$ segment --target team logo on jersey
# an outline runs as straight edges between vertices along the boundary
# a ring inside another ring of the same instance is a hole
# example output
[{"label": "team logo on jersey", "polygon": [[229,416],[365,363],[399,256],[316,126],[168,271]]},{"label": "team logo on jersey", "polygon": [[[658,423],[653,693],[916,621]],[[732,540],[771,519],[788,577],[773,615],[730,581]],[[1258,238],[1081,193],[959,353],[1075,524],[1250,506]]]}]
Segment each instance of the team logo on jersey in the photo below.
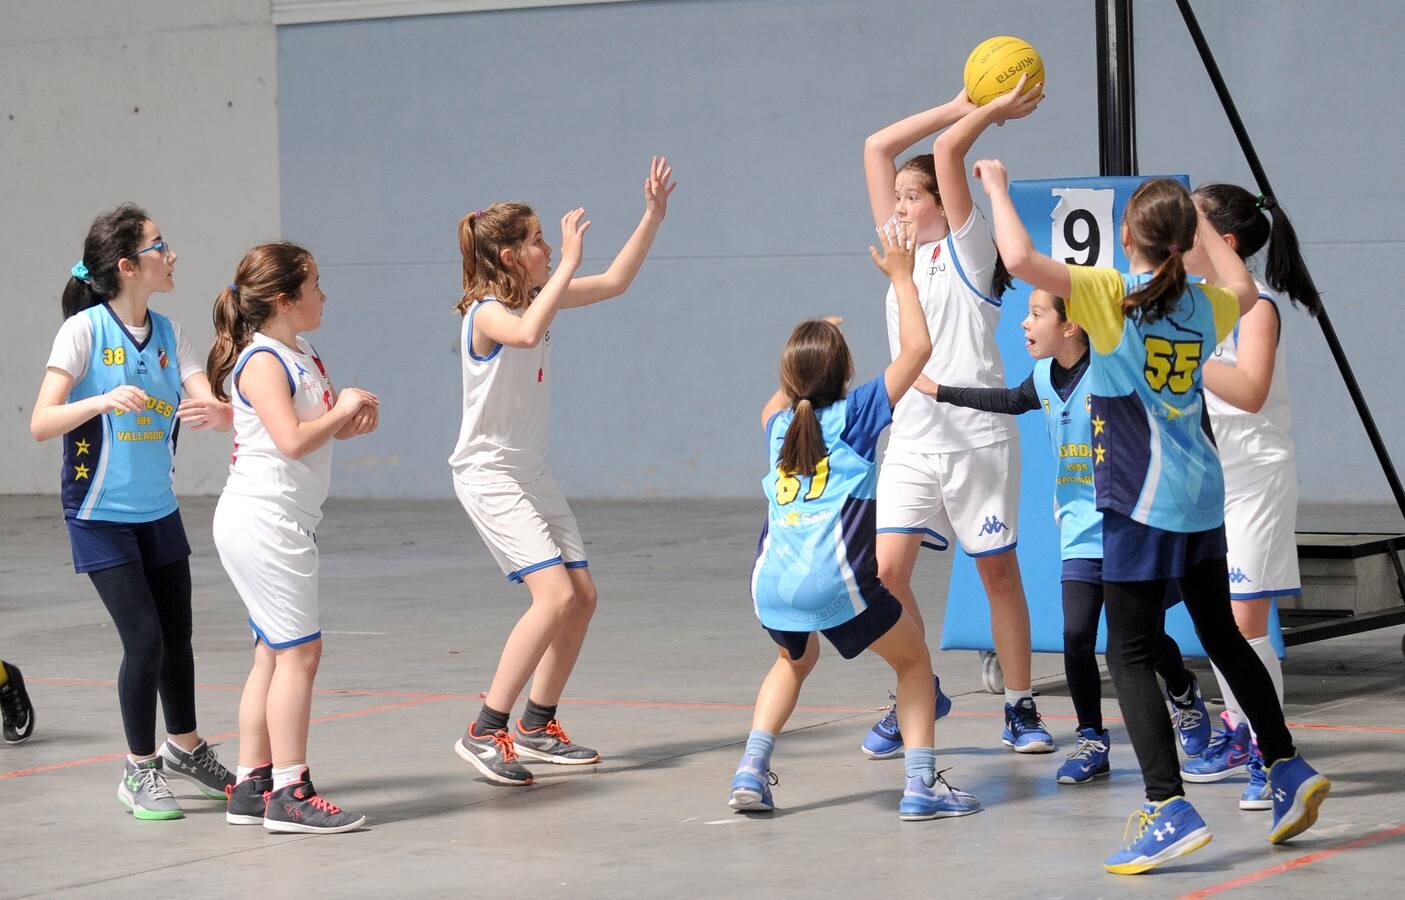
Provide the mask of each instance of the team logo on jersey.
[{"label": "team logo on jersey", "polygon": [[1008,530],[1008,526],[995,515],[991,515],[986,517],[979,531],[979,535],[995,535],[1004,530]]},{"label": "team logo on jersey", "polygon": [[939,241],[934,248],[929,264],[929,277],[946,270],[946,266],[945,262],[938,262],[943,244]]},{"label": "team logo on jersey", "polygon": [[1092,396],[1090,392],[1085,395],[1085,409],[1088,413],[1092,413],[1092,403],[1091,405]]},{"label": "team logo on jersey", "polygon": [[148,374],[148,370],[144,356],[138,356],[137,374],[142,375]]},{"label": "team logo on jersey", "polygon": [[158,347],[158,361],[161,369],[167,369],[169,362],[168,357],[164,347]]}]

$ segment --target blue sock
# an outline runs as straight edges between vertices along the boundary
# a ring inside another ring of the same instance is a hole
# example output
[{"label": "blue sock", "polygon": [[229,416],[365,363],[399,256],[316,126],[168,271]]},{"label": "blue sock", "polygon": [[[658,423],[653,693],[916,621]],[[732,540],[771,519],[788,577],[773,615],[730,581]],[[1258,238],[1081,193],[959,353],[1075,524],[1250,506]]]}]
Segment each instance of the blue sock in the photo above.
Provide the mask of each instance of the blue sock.
[{"label": "blue sock", "polygon": [[760,758],[764,764],[768,766],[775,746],[776,736],[772,733],[760,730],[753,730],[749,733],[744,754]]},{"label": "blue sock", "polygon": [[910,778],[916,776],[921,776],[925,779],[933,775],[935,768],[935,752],[933,747],[920,747],[905,750],[905,756],[906,776]]}]

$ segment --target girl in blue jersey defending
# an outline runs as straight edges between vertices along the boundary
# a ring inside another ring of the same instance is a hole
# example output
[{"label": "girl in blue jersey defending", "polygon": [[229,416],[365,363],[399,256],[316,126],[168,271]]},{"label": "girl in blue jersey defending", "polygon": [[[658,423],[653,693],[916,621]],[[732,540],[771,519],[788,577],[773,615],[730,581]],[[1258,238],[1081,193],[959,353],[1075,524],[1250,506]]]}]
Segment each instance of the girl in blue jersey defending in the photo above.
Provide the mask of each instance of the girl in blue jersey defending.
[{"label": "girl in blue jersey defending", "polygon": [[[914,387],[941,402],[1001,414],[1016,415],[1043,408],[1053,451],[1058,462],[1054,487],[1055,515],[1060,531],[1064,661],[1066,678],[1077,717],[1077,745],[1055,774],[1058,784],[1083,784],[1110,773],[1110,736],[1104,725],[1101,710],[1101,681],[1095,651],[1098,626],[1103,606],[1102,561],[1102,516],[1095,505],[1090,400],[1096,381],[1087,335],[1079,326],[1068,321],[1064,299],[1036,289],[1029,298],[1029,314],[1022,323],[1028,352],[1037,362],[1032,373],[1015,389],[940,386],[921,375]],[[1162,631],[1156,657],[1156,670],[1165,682],[1178,737],[1188,756],[1197,757],[1209,742],[1210,725],[1196,679],[1186,667],[1177,643]]]},{"label": "girl in blue jersey defending", "polygon": [[[148,307],[152,293],[172,292],[176,254],[143,210],[126,204],[94,220],[62,296],[64,322],[56,336],[32,416],[31,430],[37,441],[63,436],[62,499],[76,572],[88,574],[116,626],[124,651],[117,684],[128,754],[117,797],[140,820],[180,818],[183,814],[165,779],[171,773],[193,781],[205,796],[222,799],[233,778],[196,730],[189,546],[172,486],[173,462],[179,424],[229,430],[232,410],[214,397],[205,372],[180,326]],[[155,743],[156,705],[159,693],[169,738],[158,748]]]},{"label": "girl in blue jersey defending", "polygon": [[870,648],[891,665],[898,676],[897,715],[905,743],[908,778],[898,812],[905,821],[971,814],[981,807],[974,796],[950,787],[935,771],[933,741],[934,686],[929,653],[916,622],[878,578],[874,544],[877,441],[892,419],[892,408],[909,389],[931,355],[931,340],[912,276],[915,239],[905,227],[881,234],[884,255],[870,247],[874,260],[894,284],[899,306],[899,347],[891,363],[880,376],[848,393],[853,361],[836,320],[809,320],[796,327],[783,351],[780,367],[781,386],[761,410],[771,469],[761,483],[769,505],[752,576],[752,594],[758,619],[779,646],[778,658],[761,686],[745,751],[733,780],[730,806],[739,811],[772,811],[771,758],[776,738],[797,703],[801,686],[819,658],[818,631],[824,634],[846,660]]},{"label": "girl in blue jersey defending", "polygon": [[[1219,343],[1258,300],[1258,290],[1240,258],[1197,210],[1188,191],[1176,181],[1155,178],[1143,184],[1126,203],[1121,241],[1132,271],[1071,266],[1036,252],[1013,206],[1003,164],[983,159],[974,170],[992,201],[997,243],[1013,275],[1066,299],[1069,318],[1087,331],[1098,366],[1098,388],[1091,401],[1096,500],[1103,517],[1105,599],[1109,633],[1107,659],[1127,728],[1143,772],[1148,802],[1128,820],[1134,831],[1130,844],[1107,859],[1104,868],[1116,874],[1137,874],[1205,845],[1212,837],[1209,827],[1183,796],[1173,737],[1153,672],[1167,582],[1176,578],[1203,647],[1239,699],[1258,734],[1274,802],[1270,842],[1281,843],[1311,827],[1331,784],[1297,755],[1267,670],[1234,624],[1228,589],[1222,473],[1205,410],[1201,368]],[[1206,279],[1194,285],[1187,283],[1185,253]]]}]

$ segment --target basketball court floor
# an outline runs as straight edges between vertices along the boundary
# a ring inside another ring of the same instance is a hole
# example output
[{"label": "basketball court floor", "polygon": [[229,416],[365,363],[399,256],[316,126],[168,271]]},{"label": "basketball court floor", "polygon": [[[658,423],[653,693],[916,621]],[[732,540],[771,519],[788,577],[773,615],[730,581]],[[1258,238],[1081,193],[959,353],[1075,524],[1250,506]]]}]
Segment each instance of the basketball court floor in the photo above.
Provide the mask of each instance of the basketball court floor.
[{"label": "basketball court floor", "polygon": [[[0,655],[22,667],[36,707],[37,731],[26,745],[0,747],[0,897],[356,896],[763,897],[896,896],[1082,897],[1254,895],[1399,897],[1405,837],[1405,671],[1399,627],[1293,648],[1285,664],[1288,717],[1300,748],[1335,784],[1316,827],[1288,845],[1267,844],[1269,814],[1236,808],[1244,779],[1186,788],[1216,836],[1199,852],[1137,878],[1107,875],[1099,863],[1119,847],[1124,821],[1141,800],[1141,782],[1106,680],[1104,705],[1113,734],[1112,777],[1087,786],[1060,786],[1052,779],[1075,727],[1058,655],[1038,654],[1033,662],[1040,707],[1062,748],[1054,755],[1018,756],[1000,747],[1001,699],[983,691],[976,652],[937,652],[933,659],[956,709],[937,729],[938,762],[951,782],[981,797],[986,810],[963,819],[902,823],[896,815],[903,763],[867,761],[859,752],[860,739],[885,706],[892,677],[878,658],[844,661],[827,649],[775,754],[777,812],[752,818],[732,813],[725,802],[757,687],[775,651],[751,613],[747,581],[763,507],[753,501],[576,503],[602,602],[560,714],[571,738],[602,751],[601,765],[581,768],[534,766],[538,783],[525,789],[489,786],[451,748],[489,683],[504,636],[528,599],[525,590],[506,583],[453,501],[331,501],[320,533],[325,654],[314,703],[310,761],[317,786],[335,803],[370,816],[368,829],[343,836],[280,836],[224,823],[222,803],[198,799],[173,780],[188,817],[172,822],[136,822],[115,800],[123,747],[114,680],[120,652],[116,633],[87,579],[73,575],[56,498],[0,497]],[[238,694],[251,656],[243,609],[216,559],[210,537],[213,497],[182,503],[193,548],[200,728],[233,767]],[[1300,530],[1401,530],[1393,509],[1305,509]],[[934,632],[940,622],[950,554],[928,553],[915,582]]]}]

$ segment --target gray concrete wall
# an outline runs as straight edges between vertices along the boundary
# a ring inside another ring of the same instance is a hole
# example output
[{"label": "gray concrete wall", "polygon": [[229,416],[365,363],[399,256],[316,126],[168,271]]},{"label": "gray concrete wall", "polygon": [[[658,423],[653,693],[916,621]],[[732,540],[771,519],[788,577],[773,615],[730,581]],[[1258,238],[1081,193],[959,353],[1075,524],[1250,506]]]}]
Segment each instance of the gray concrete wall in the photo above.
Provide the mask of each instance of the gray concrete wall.
[{"label": "gray concrete wall", "polygon": [[[56,440],[36,445],[27,426],[54,335],[62,321],[58,299],[94,216],[123,201],[144,205],[178,253],[174,292],[153,297],[152,307],[183,323],[202,359],[212,337],[211,304],[246,246],[279,233],[275,33],[267,0],[125,0],[121,3],[7,0],[0,9],[0,251],[7,283],[0,295],[0,318],[12,336],[0,358],[0,381],[8,395],[0,411],[0,493],[57,492],[61,451]],[[180,493],[217,493],[223,485],[230,449],[228,436],[182,435],[176,485]]]},{"label": "gray concrete wall", "polygon": [[[860,168],[861,139],[886,121],[954,94],[967,50],[989,33],[1012,29],[1043,50],[1049,73],[1048,100],[1035,117],[985,136],[975,152],[1002,156],[1018,178],[1097,174],[1093,4],[1080,1],[1006,3],[998,19],[962,4],[907,0],[857,3],[826,0],[676,0],[661,2],[425,17],[282,28],[279,44],[283,220],[288,233],[316,248],[331,301],[321,343],[342,382],[368,385],[386,398],[380,434],[341,449],[340,493],[442,495],[448,490],[445,458],[456,435],[459,391],[454,305],[460,277],[454,224],[465,212],[502,198],[530,201],[550,223],[568,206],[584,204],[595,223],[588,238],[586,272],[602,269],[637,220],[639,183],[650,152],[670,153],[681,185],[650,261],[629,295],[600,307],[563,313],[553,331],[557,368],[553,416],[554,468],[573,496],[748,495],[761,474],[756,410],[773,385],[778,348],[793,321],[818,312],[845,315],[861,377],[884,363],[880,277],[864,256],[870,232]],[[1397,156],[1404,122],[1395,102],[1405,84],[1398,67],[1376,67],[1367,80],[1346,59],[1393,59],[1392,33],[1405,19],[1396,4],[1258,1],[1203,6],[1203,22],[1285,205],[1298,219],[1308,254],[1389,441],[1405,457],[1405,424],[1396,413],[1391,337],[1405,322],[1388,293],[1405,227]],[[1195,181],[1249,177],[1172,3],[1137,4],[1138,99],[1142,171],[1188,171]],[[1313,322],[1295,315],[1288,322],[1304,498],[1380,499],[1383,484]],[[1027,360],[1007,360],[1012,378],[1028,371]]]}]

